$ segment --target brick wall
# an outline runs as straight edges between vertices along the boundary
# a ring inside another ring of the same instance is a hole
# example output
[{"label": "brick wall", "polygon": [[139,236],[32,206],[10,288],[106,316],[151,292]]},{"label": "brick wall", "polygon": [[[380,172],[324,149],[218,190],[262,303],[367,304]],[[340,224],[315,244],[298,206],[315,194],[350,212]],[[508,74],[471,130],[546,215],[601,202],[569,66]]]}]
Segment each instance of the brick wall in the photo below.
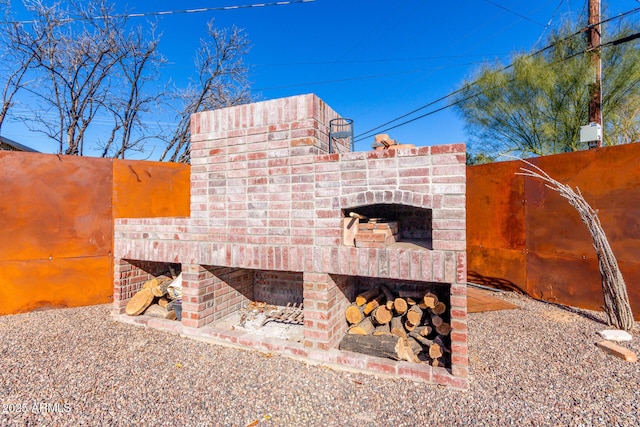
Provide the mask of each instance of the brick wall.
[{"label": "brick wall", "polygon": [[265,302],[269,304],[279,305],[283,306],[289,303],[301,304],[303,301],[303,274],[299,272],[275,271],[259,271],[255,271],[254,288],[254,296],[255,300]]},{"label": "brick wall", "polygon": [[[229,313],[245,300],[261,295],[276,282],[284,284],[281,294],[272,296],[279,301],[283,294],[302,292],[305,308],[305,348],[325,351],[335,348],[346,329],[344,310],[354,296],[354,278],[359,276],[446,284],[449,288],[451,322],[456,325],[450,339],[457,352],[450,373],[466,382],[466,298],[465,147],[461,144],[373,152],[324,154],[328,146],[328,122],[339,116],[314,95],[293,97],[200,113],[192,116],[191,218],[123,219],[116,223],[115,255],[117,259],[181,263],[183,267],[186,300],[183,304],[183,326],[200,328]],[[408,216],[412,227],[422,222],[416,233],[418,238],[429,238],[428,245],[391,246],[380,248],[360,248],[343,244],[343,221],[347,212],[376,206],[394,206],[389,212],[399,216]]]},{"label": "brick wall", "polygon": [[181,267],[179,264],[170,264],[158,262],[134,260],[130,261],[120,259],[114,265],[114,308],[117,313],[123,313],[129,299],[142,288],[143,284],[147,281],[162,274],[170,273],[170,265],[178,275]]},{"label": "brick wall", "polygon": [[326,350],[336,347],[347,329],[347,325],[344,319],[344,311],[354,298],[353,284],[347,276],[340,276],[323,273],[304,273],[304,299],[305,309],[304,313],[305,329],[305,347]]}]

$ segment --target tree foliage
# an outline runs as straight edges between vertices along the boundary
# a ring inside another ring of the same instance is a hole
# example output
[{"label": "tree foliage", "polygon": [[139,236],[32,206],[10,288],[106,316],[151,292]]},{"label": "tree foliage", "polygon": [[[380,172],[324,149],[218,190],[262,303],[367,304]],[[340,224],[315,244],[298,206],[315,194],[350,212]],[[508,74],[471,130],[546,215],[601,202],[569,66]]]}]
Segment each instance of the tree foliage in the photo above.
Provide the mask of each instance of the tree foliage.
[{"label": "tree foliage", "polygon": [[[539,156],[588,148],[579,142],[579,128],[588,123],[589,85],[593,79],[586,51],[586,38],[574,27],[568,25],[553,34],[548,41],[549,48],[538,54],[516,54],[510,67],[497,65],[483,67],[459,94],[457,110],[466,123],[466,129],[471,137],[470,146],[474,160],[485,161],[507,154],[518,156]],[[602,97],[604,146],[637,141],[640,136],[640,54],[637,42],[602,47]],[[615,40],[630,33],[630,29],[619,29],[607,39]]]}]

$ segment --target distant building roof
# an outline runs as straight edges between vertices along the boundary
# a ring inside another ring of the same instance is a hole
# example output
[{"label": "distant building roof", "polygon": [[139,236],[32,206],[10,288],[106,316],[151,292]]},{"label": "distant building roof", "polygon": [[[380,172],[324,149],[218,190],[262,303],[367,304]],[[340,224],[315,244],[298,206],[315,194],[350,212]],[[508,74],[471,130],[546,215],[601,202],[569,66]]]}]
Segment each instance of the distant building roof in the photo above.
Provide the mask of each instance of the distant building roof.
[{"label": "distant building roof", "polygon": [[0,150],[11,151],[34,152],[39,152],[36,150],[21,144],[0,135]]}]

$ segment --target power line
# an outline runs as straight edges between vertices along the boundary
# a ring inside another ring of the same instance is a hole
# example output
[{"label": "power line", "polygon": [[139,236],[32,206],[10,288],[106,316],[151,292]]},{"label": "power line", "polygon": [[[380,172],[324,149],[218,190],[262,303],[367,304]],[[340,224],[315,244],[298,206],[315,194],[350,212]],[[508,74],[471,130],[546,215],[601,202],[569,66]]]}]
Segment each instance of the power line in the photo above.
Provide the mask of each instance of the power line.
[{"label": "power line", "polygon": [[[370,133],[386,125],[408,116],[427,107],[459,93],[475,84],[471,83],[461,88],[406,114],[368,131],[360,134],[354,137],[354,143],[359,142],[371,136]],[[482,94],[483,90],[476,93],[455,101],[447,105],[395,125],[378,131],[378,133],[383,133],[397,128],[452,107]],[[640,31],[633,34],[616,39],[599,45],[592,48],[593,49],[618,45],[634,40],[640,39]],[[587,53],[590,49],[586,49],[575,53],[549,64],[551,65],[566,61],[582,54]],[[515,65],[512,63],[496,72],[501,72]],[[550,47],[548,46],[542,50],[546,50]],[[492,89],[499,86],[501,85],[495,85]]]},{"label": "power line", "polygon": [[[215,7],[211,7],[192,9],[174,10],[150,12],[133,13],[129,13],[113,15],[108,15],[85,17],[66,18],[59,20],[63,23],[78,21],[87,21],[105,19],[114,19],[133,18],[155,16],[162,16],[178,14],[199,13],[217,11],[226,11],[253,8],[271,7],[313,2],[316,0],[291,0],[287,1],[281,1],[266,3],[260,3],[244,5],[239,5]],[[16,21],[8,22],[5,24],[16,24],[25,25],[38,23],[38,20],[27,20],[23,21]]]},{"label": "power line", "polygon": [[261,63],[253,64],[251,65],[257,67],[260,66],[281,66],[304,65],[315,65],[338,64],[356,64],[379,63],[407,62],[431,60],[447,59],[468,58],[492,56],[504,56],[508,53],[487,53],[485,54],[455,55],[427,56],[423,57],[396,58],[394,59],[362,59],[344,60],[322,61],[291,62],[285,63]]},{"label": "power line", "polygon": [[564,0],[560,0],[559,4],[558,5],[554,11],[551,17],[544,28],[543,29],[539,37],[534,45],[534,49],[537,45],[542,39],[546,31],[550,26],[557,13],[564,2]]},{"label": "power line", "polygon": [[[467,85],[411,111],[384,123],[359,134],[354,137],[354,142],[359,142],[371,136],[374,131],[378,131],[377,133],[382,133],[412,122],[419,119],[451,107],[458,104],[458,101],[433,111],[380,131],[377,130],[387,125],[402,119],[459,93],[474,83]],[[530,58],[538,55],[554,47],[559,44],[585,32],[591,26],[586,26],[570,35],[530,54],[525,56],[525,58]],[[640,11],[639,7],[611,17],[593,25],[593,26],[615,20]],[[598,47],[605,47],[622,43],[633,40],[640,37],[636,34],[602,44]],[[516,65],[512,63],[496,71],[496,73],[502,72]],[[562,60],[567,60],[586,52],[587,50],[575,53]]]},{"label": "power line", "polygon": [[491,4],[510,13],[528,21],[533,23],[542,27],[545,27],[545,25],[538,22],[528,17],[518,13],[501,5],[490,0],[485,0],[486,2]]},{"label": "power line", "polygon": [[484,63],[485,61],[480,62],[475,62],[459,64],[455,64],[454,66],[442,66],[427,68],[410,70],[391,73],[378,74],[374,75],[362,76],[330,80],[310,82],[262,88],[255,88],[256,91],[278,90],[299,87],[304,87],[329,84],[353,81],[372,79],[384,77],[390,77],[400,75],[420,73],[437,69],[445,69],[452,68],[455,66],[460,67],[465,66],[476,65]]}]

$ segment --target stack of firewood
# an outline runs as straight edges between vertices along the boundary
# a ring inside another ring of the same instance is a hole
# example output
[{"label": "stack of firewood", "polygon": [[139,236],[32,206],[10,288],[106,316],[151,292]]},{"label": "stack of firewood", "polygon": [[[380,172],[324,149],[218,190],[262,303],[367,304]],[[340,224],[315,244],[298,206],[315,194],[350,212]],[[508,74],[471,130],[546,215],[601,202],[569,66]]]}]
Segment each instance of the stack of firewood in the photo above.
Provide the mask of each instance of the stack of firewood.
[{"label": "stack of firewood", "polygon": [[450,324],[445,321],[447,308],[445,303],[439,300],[438,296],[432,292],[421,294],[413,292],[400,292],[395,296],[385,285],[359,294],[354,303],[345,309],[345,317],[350,326],[340,345],[341,350],[353,351],[375,356],[409,361],[430,363],[434,366],[444,366],[444,360],[451,351],[444,343],[451,330]]},{"label": "stack of firewood", "polygon": [[181,295],[181,275],[176,276],[173,274],[164,274],[146,281],[141,288],[128,302],[125,309],[125,313],[130,316],[135,316],[143,314],[148,316],[172,320],[176,320],[177,316],[173,306],[175,299]]}]

